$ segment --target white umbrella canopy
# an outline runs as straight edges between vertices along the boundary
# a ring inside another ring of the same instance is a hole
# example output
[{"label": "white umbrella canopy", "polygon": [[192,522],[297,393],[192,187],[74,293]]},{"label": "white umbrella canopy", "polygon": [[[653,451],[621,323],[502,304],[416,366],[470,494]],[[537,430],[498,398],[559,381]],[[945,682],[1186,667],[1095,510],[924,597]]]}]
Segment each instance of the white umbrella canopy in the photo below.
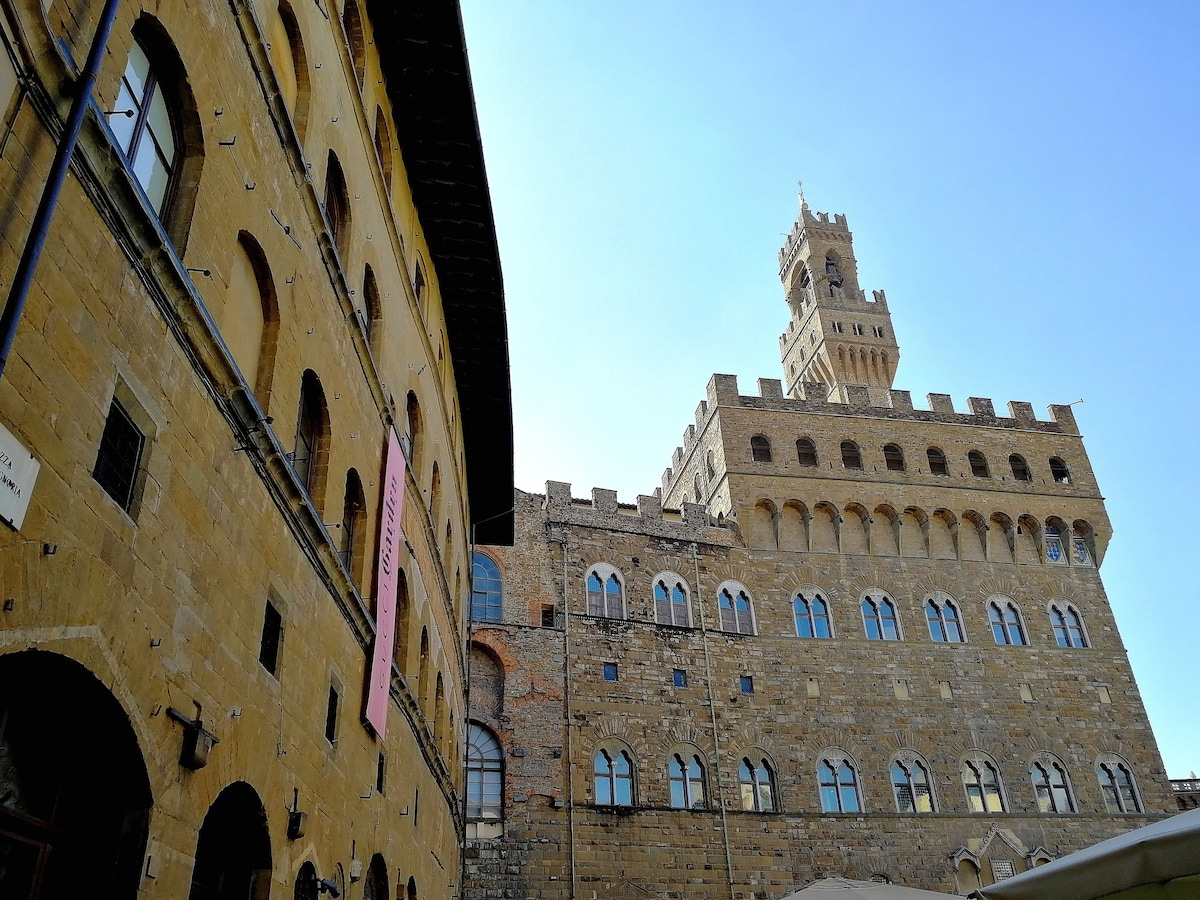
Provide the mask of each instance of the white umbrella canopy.
[{"label": "white umbrella canopy", "polygon": [[1142,900],[1173,900],[1200,896],[1200,812],[1198,808],[1105,841],[1014,877],[974,892],[970,896],[986,900]]},{"label": "white umbrella canopy", "polygon": [[838,877],[832,877],[820,880],[807,887],[786,896],[783,900],[931,900],[953,896],[945,893],[909,888],[901,885],[855,880]]}]

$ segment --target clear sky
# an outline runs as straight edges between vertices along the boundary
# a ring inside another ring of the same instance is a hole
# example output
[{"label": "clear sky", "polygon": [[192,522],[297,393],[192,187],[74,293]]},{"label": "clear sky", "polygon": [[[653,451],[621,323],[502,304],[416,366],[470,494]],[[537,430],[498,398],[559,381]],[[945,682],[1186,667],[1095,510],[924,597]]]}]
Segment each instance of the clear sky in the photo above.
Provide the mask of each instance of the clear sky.
[{"label": "clear sky", "polygon": [[742,393],[755,393],[757,377],[781,378],[777,340],[787,321],[775,255],[797,214],[798,179],[812,208],[848,215],[863,288],[886,288],[902,355],[896,388],[952,394],[961,412],[968,396],[1031,401],[1042,418],[1047,404],[1072,402],[1116,530],[1102,573],[1171,777],[1200,769],[1200,614],[1189,560],[1200,535],[1200,474],[1196,296],[1200,211],[1200,5],[1194,1],[972,2],[621,0],[462,0],[505,277],[510,332],[518,487],[539,492],[547,479],[570,481],[578,497],[597,486],[617,489],[623,502],[654,490],[713,372],[738,374]]}]

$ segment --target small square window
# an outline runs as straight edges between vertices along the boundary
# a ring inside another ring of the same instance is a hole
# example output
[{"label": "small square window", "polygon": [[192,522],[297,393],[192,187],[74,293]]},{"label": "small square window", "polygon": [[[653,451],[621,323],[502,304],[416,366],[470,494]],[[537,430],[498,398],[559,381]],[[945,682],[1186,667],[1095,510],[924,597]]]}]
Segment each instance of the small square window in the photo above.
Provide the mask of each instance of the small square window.
[{"label": "small square window", "polygon": [[884,331],[883,327],[879,325],[875,325],[873,328],[874,337],[879,338],[884,338]]},{"label": "small square window", "polygon": [[745,675],[740,677],[740,686],[742,694],[750,694],[754,693],[754,685],[752,676]]},{"label": "small square window", "polygon": [[839,321],[833,321],[832,324],[832,330],[836,333],[843,333],[844,329],[843,327],[843,323]]},{"label": "small square window", "polygon": [[673,669],[673,684],[677,687],[687,687],[687,674],[685,670],[679,669]]},{"label": "small square window", "polygon": [[544,604],[541,608],[541,627],[555,627],[555,607],[551,604]]},{"label": "small square window", "polygon": [[133,507],[136,483],[146,440],[144,435],[120,401],[113,397],[103,431],[93,476],[108,495],[128,513]]},{"label": "small square window", "polygon": [[860,336],[864,334],[863,325],[860,323],[854,323],[852,326],[853,334]]},{"label": "small square window", "polygon": [[261,636],[259,660],[263,667],[273,676],[278,676],[278,655],[282,631],[282,616],[272,603],[268,601],[265,608],[263,627]]},{"label": "small square window", "polygon": [[603,663],[603,676],[604,680],[614,682],[618,680],[618,667],[616,663]]}]

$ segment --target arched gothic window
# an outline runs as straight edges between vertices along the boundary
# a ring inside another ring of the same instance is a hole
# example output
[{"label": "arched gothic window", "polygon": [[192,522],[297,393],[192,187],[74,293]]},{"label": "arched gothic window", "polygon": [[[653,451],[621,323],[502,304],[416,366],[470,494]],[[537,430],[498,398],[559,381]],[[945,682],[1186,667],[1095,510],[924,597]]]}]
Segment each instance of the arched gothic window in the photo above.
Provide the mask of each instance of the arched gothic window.
[{"label": "arched gothic window", "polygon": [[995,643],[1001,645],[1025,646],[1027,642],[1020,617],[1016,607],[1011,601],[994,600],[988,604],[988,613]]},{"label": "arched gothic window", "polygon": [[624,605],[622,584],[615,571],[608,567],[597,567],[589,572],[587,579],[587,591],[588,615],[619,619],[624,618]]},{"label": "arched gothic window", "polygon": [[820,594],[812,591],[808,597],[803,593],[798,593],[793,601],[793,609],[797,634],[800,637],[831,638],[831,630],[827,604]]},{"label": "arched gothic window", "polygon": [[629,754],[623,750],[610,751],[605,749],[599,749],[594,758],[594,769],[595,803],[599,806],[617,806],[628,807],[633,805],[633,791],[632,764]]},{"label": "arched gothic window", "polygon": [[472,554],[472,585],[471,620],[477,622],[489,622],[493,623],[502,621],[502,583],[499,567],[490,557],[483,553],[477,551]]},{"label": "arched gothic window", "polygon": [[734,585],[722,587],[719,592],[719,602],[721,630],[733,633],[754,634],[752,605],[749,595],[746,590]]},{"label": "arched gothic window", "polygon": [[775,797],[774,772],[768,761],[762,757],[752,762],[751,757],[742,758],[739,768],[739,777],[742,809],[750,811],[772,812],[777,810]]},{"label": "arched gothic window", "polygon": [[1110,813],[1139,813],[1143,811],[1135,787],[1131,773],[1123,761],[1110,754],[1098,763],[1096,771],[1106,810]]},{"label": "arched gothic window", "polygon": [[1058,762],[1035,762],[1031,768],[1030,773],[1039,812],[1046,813],[1075,813],[1075,807],[1065,770]]},{"label": "arched gothic window", "polygon": [[467,768],[467,818],[471,820],[497,820],[502,817],[503,799],[503,750],[495,735],[489,729],[472,721],[468,731]]},{"label": "arched gothic window", "polygon": [[658,624],[672,625],[686,627],[690,625],[690,613],[687,590],[682,580],[671,576],[661,576],[654,582],[654,591],[656,618]]},{"label": "arched gothic window", "polygon": [[869,640],[879,640],[894,641],[899,640],[899,634],[897,620],[894,605],[886,595],[868,595],[862,602],[861,607],[866,635]]},{"label": "arched gothic window", "polygon": [[1069,606],[1060,608],[1057,604],[1050,607],[1050,617],[1053,630],[1058,646],[1063,647],[1085,648],[1088,646],[1080,618],[1075,610]]},{"label": "arched gothic window", "polygon": [[823,758],[818,766],[818,779],[822,808],[823,812],[861,812],[861,802],[855,769],[849,759],[844,757]]},{"label": "arched gothic window", "polygon": [[919,760],[902,761],[898,759],[894,761],[891,767],[891,776],[897,811],[901,813],[926,813],[934,811],[932,791],[930,785],[929,771]]},{"label": "arched gothic window", "polygon": [[669,774],[670,804],[672,808],[683,809],[707,809],[705,772],[704,767],[698,755],[687,755],[678,753],[671,756],[668,766]]},{"label": "arched gothic window", "polygon": [[970,812],[1006,812],[998,769],[987,759],[965,760],[960,771]]},{"label": "arched gothic window", "polygon": [[941,449],[934,447],[927,448],[927,458],[930,474],[944,476],[949,474],[946,458],[944,453]]},{"label": "arched gothic window", "polygon": [[811,439],[805,438],[800,438],[796,443],[798,462],[800,466],[814,467],[818,465],[818,456],[815,444]]},{"label": "arched gothic window", "polygon": [[960,618],[954,603],[947,599],[940,601],[931,597],[926,604],[926,612],[931,640],[938,642],[960,643],[964,641]]}]

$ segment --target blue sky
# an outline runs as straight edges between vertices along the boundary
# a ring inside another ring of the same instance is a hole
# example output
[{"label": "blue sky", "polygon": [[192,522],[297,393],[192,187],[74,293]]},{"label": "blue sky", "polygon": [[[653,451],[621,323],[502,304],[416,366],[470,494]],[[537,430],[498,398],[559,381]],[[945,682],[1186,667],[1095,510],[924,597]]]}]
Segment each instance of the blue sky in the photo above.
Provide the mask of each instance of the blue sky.
[{"label": "blue sky", "polygon": [[1029,400],[1042,417],[1047,404],[1084,400],[1075,410],[1116,530],[1102,573],[1171,777],[1200,768],[1196,584],[1191,583],[1189,515],[1200,510],[1200,437],[1195,415],[1200,178],[1197,171],[1200,5],[1193,2],[755,2],[605,2],[462,0],[506,282],[519,487],[540,491],[546,479],[569,481],[585,497],[593,486],[616,488],[626,502],[655,488],[713,372],[738,374],[743,393],[754,393],[755,378],[781,376],[776,340],[787,320],[774,256],[796,216],[798,179],[812,207],[849,216],[863,288],[886,288],[902,355],[895,385],[914,394],[951,393],[962,412],[968,396]]}]

